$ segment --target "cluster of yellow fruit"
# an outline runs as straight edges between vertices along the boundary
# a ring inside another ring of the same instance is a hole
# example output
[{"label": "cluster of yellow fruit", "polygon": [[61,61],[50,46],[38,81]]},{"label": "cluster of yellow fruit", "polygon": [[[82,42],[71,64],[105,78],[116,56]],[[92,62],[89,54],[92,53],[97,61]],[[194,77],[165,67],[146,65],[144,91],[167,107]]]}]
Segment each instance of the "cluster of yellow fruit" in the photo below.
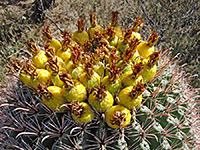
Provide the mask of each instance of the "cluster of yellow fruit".
[{"label": "cluster of yellow fruit", "polygon": [[159,52],[154,52],[154,46],[158,38],[158,36],[154,30],[147,41],[143,41],[140,34],[138,32],[143,26],[143,20],[137,17],[132,28],[122,31],[120,27],[117,24],[118,12],[112,12],[112,23],[104,30],[97,22],[95,13],[90,13],[90,21],[91,25],[87,31],[85,31],[84,23],[84,19],[80,18],[78,20],[78,30],[71,35],[68,31],[62,31],[62,41],[59,41],[53,38],[48,27],[47,28],[43,28],[42,33],[46,42],[44,45],[44,49],[40,49],[38,45],[32,41],[26,42],[27,48],[32,55],[31,60],[20,60],[14,57],[8,68],[15,72],[19,72],[19,78],[24,84],[28,85],[36,90],[41,94],[44,104],[53,110],[58,111],[64,111],[66,106],[70,109],[73,119],[79,123],[83,123],[91,121],[94,117],[94,111],[102,113],[105,113],[105,118],[108,125],[113,128],[119,128],[124,127],[130,123],[131,117],[130,110],[139,106],[142,101],[142,94],[145,89],[144,84],[152,79],[157,71],[156,63],[159,58]]}]

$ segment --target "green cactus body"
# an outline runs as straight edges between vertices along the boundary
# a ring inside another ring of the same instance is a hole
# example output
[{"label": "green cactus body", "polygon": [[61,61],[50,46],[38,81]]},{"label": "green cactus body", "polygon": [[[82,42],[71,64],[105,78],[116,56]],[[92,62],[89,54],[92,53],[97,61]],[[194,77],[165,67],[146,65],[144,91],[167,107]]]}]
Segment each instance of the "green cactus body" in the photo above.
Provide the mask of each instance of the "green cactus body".
[{"label": "green cactus body", "polygon": [[[199,128],[194,126],[199,120],[197,104],[198,100],[198,89],[194,89],[189,86],[186,74],[180,72],[180,68],[173,64],[170,58],[169,50],[162,52],[157,50],[155,44],[158,39],[157,33],[154,30],[147,41],[142,41],[141,36],[138,32],[143,26],[141,18],[136,18],[132,28],[127,30],[123,30],[123,34],[120,26],[118,26],[117,18],[118,12],[113,11],[111,25],[102,33],[100,26],[96,26],[99,31],[95,32],[95,27],[94,14],[91,14],[91,27],[89,31],[85,31],[84,23],[84,19],[79,18],[78,25],[78,31],[75,32],[72,37],[68,33],[63,31],[61,36],[63,40],[60,42],[52,38],[48,27],[42,30],[45,39],[52,49],[45,45],[46,56],[43,51],[39,51],[37,44],[32,41],[26,43],[28,49],[35,57],[24,60],[13,58],[6,70],[12,71],[14,75],[5,79],[6,85],[0,91],[1,96],[0,103],[0,119],[2,122],[0,125],[0,149],[41,150],[51,149],[54,150],[122,150],[166,150],[173,149],[196,150],[198,134],[196,133]],[[28,59],[34,59],[34,65]]]}]

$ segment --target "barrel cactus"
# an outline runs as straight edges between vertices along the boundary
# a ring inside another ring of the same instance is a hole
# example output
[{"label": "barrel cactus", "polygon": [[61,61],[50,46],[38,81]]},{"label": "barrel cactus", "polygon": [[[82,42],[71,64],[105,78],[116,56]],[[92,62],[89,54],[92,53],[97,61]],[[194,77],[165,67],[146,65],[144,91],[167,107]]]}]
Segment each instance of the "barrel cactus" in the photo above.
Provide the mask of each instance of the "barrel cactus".
[{"label": "barrel cactus", "polygon": [[0,107],[1,111],[1,149],[19,149],[23,150],[28,149],[42,150],[46,149],[95,150],[99,149],[116,150],[132,150],[136,149],[140,150],[159,149],[192,149],[198,144],[194,125],[198,120],[196,104],[197,100],[196,90],[191,88],[188,84],[188,78],[185,78],[186,74],[180,71],[181,67],[174,65],[170,59],[169,54],[170,49],[162,52],[154,46],[159,37],[155,30],[151,34],[147,40],[144,40],[139,33],[143,23],[141,18],[136,18],[131,28],[122,30],[117,21],[118,12],[113,12],[111,24],[104,29],[96,21],[96,14],[90,13],[90,19],[91,25],[86,32],[83,18],[78,19],[78,30],[72,34],[67,31],[62,31],[60,41],[53,38],[50,30],[47,26],[41,30],[45,41],[43,48],[38,46],[33,40],[27,42],[27,50],[31,53],[31,57],[20,59],[14,56],[6,69],[11,72],[6,86],[2,85],[1,96],[1,103]]}]

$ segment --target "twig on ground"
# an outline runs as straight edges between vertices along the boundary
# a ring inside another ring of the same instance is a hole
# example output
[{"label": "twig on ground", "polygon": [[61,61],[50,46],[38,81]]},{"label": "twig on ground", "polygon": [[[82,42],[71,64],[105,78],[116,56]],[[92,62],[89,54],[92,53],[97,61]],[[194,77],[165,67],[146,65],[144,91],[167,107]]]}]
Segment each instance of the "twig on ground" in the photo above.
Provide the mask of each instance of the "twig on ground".
[{"label": "twig on ground", "polygon": [[62,34],[63,31],[55,21],[45,13],[44,13],[47,18],[59,29]]},{"label": "twig on ground", "polygon": [[146,6],[144,0],[140,0],[142,4],[142,10],[145,15],[145,16],[149,22],[151,27],[155,25],[155,22],[151,19],[147,13],[146,8],[145,10]]}]

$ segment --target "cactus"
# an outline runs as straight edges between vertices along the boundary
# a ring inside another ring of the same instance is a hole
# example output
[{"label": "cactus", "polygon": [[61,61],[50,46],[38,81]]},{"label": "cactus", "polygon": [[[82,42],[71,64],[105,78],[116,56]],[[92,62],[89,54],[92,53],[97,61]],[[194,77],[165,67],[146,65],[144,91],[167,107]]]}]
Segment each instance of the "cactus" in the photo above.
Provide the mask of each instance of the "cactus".
[{"label": "cactus", "polygon": [[[102,27],[98,26],[96,31],[93,24],[97,25],[95,18],[95,14],[91,13],[91,24],[90,31],[86,32],[83,18],[78,19],[78,30],[71,36],[69,32],[65,31],[62,32],[62,41],[53,39],[49,28],[43,28],[42,32],[46,41],[43,51],[33,40],[27,43],[27,49],[34,54],[31,58],[27,58],[23,60],[14,57],[7,67],[12,73],[8,79],[7,86],[2,86],[1,94],[2,100],[0,107],[1,111],[1,133],[0,141],[2,149],[35,149],[39,150],[48,149],[75,149],[86,150],[90,149],[125,150],[143,149],[141,150],[156,149],[192,149],[197,145],[194,125],[198,120],[196,104],[198,98],[196,89],[192,89],[188,84],[188,80],[187,75],[180,71],[182,67],[177,67],[170,58],[168,53],[169,49],[163,52],[159,51],[154,46],[158,38],[157,34],[154,30],[147,41],[142,40],[138,31],[142,28],[143,24],[141,19],[137,18],[132,28],[122,32],[121,28],[117,24],[117,18],[118,12],[113,12],[111,25],[102,31]],[[45,70],[45,73],[41,73],[37,70]]]}]

